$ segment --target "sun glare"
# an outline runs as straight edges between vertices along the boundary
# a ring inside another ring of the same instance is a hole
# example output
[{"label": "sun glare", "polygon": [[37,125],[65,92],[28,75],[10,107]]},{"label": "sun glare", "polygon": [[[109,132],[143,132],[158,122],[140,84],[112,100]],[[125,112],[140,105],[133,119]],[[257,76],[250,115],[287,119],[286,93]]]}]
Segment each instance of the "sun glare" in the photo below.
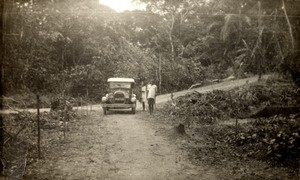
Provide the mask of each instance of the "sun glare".
[{"label": "sun glare", "polygon": [[126,10],[130,10],[129,11],[137,9],[141,9],[143,7],[140,5],[138,5],[132,2],[132,0],[99,0],[99,3],[107,6],[113,9],[118,12],[122,12]]}]

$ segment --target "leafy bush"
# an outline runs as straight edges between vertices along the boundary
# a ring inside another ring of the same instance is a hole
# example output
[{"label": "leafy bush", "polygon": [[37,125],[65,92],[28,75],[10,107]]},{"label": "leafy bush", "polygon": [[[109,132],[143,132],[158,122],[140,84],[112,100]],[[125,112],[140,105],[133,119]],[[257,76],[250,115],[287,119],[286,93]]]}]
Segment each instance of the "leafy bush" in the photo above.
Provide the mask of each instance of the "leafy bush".
[{"label": "leafy bush", "polygon": [[[9,97],[4,97],[4,99],[3,103],[5,107],[10,108],[36,108],[37,104],[37,102],[36,95],[33,93],[27,92],[29,93],[17,94],[13,95]],[[50,98],[47,96],[40,96],[40,107],[49,107],[50,105]]]},{"label": "leafy bush", "polygon": [[248,105],[248,106],[252,106],[258,108],[262,106],[268,105],[277,106],[285,106],[283,105],[289,106],[296,105],[300,103],[300,99],[298,95],[299,93],[299,88],[298,88],[290,82],[280,79],[273,78],[253,84],[246,86],[240,87],[239,89],[233,90],[231,91],[234,97],[241,98],[239,99]]},{"label": "leafy bush", "polygon": [[192,117],[196,118],[197,123],[213,123],[225,118],[242,116],[244,112],[249,112],[249,107],[246,102],[242,101],[238,98],[234,97],[230,92],[218,90],[214,90],[214,91],[204,94],[199,93],[195,91],[195,92],[186,95],[175,99],[174,104],[175,108],[166,107],[166,108],[170,114],[181,117],[186,117],[190,118]]},{"label": "leafy bush", "polygon": [[271,79],[269,80],[260,82],[255,84],[251,84],[228,91],[215,90],[206,94],[202,94],[195,91],[184,96],[176,98],[173,102],[166,105],[167,112],[178,117],[195,120],[198,123],[213,123],[231,117],[231,118],[248,117],[254,111],[270,105],[277,106],[296,106],[300,104],[299,89],[289,82],[276,79]]},{"label": "leafy bush", "polygon": [[300,128],[299,117],[293,117],[289,118],[276,116],[266,119],[262,119],[253,121],[248,128],[239,133],[236,140],[234,136],[231,136],[231,142],[236,142],[241,147],[247,151],[247,156],[253,156],[267,160],[277,164],[291,166],[295,168],[299,168],[300,156]]}]

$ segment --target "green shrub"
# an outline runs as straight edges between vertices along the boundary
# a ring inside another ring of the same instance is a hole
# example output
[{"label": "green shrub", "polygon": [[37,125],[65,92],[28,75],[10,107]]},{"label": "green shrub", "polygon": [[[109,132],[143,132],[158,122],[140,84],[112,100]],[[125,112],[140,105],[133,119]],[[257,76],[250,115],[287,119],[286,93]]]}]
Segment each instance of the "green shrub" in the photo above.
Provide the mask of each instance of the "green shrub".
[{"label": "green shrub", "polygon": [[[253,121],[248,128],[239,133],[236,140],[237,145],[247,150],[247,154],[250,156],[254,156],[257,158],[261,158],[280,165],[290,166],[295,168],[299,168],[300,156],[300,118],[293,117],[289,118],[276,116],[266,119],[262,119]],[[231,136],[231,142],[235,142],[235,137]]]},{"label": "green shrub", "polygon": [[230,117],[232,118],[247,117],[255,111],[266,106],[296,106],[300,103],[299,88],[289,82],[276,79],[271,79],[264,81],[236,88],[232,90],[228,91],[215,90],[211,92],[203,94],[196,91],[177,98],[173,101],[173,105],[167,104],[165,108],[168,113],[179,117],[195,119],[197,123],[212,123],[227,119]]}]

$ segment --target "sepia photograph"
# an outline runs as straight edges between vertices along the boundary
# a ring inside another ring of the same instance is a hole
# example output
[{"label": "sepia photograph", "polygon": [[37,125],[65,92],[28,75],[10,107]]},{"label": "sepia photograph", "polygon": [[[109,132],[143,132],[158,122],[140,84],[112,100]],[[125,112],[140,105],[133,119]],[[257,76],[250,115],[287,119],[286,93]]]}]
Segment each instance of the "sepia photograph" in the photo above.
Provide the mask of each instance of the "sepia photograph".
[{"label": "sepia photograph", "polygon": [[275,180],[300,180],[300,0],[0,0],[0,180]]}]

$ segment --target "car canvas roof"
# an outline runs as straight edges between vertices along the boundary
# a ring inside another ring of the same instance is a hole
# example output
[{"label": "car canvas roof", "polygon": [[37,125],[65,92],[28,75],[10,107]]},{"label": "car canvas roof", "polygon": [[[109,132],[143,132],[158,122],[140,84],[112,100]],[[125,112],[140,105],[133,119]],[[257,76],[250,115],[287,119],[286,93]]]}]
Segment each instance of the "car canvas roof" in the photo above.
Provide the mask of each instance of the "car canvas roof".
[{"label": "car canvas roof", "polygon": [[134,83],[135,82],[133,78],[110,78],[106,81],[109,82],[123,82]]}]

